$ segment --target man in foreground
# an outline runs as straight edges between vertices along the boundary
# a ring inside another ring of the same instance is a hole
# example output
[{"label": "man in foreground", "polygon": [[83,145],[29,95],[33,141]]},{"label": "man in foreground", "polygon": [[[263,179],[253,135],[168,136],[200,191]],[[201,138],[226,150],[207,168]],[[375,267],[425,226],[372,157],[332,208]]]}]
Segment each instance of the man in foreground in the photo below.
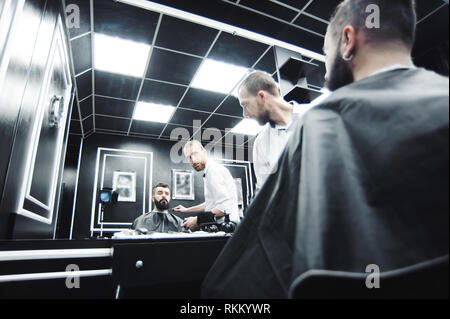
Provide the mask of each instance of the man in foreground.
[{"label": "man in foreground", "polygon": [[[203,296],[214,298],[286,298],[294,280],[309,270],[316,269],[364,273],[368,265],[377,265],[382,273],[448,255],[449,233],[449,145],[449,79],[415,67],[411,61],[411,50],[414,40],[416,17],[413,1],[371,0],[346,0],[339,5],[327,30],[325,46],[328,88],[334,92],[328,99],[305,114],[288,143],[278,163],[278,172],[269,177],[266,184],[247,210],[246,217],[211,269],[203,284]],[[379,7],[380,17],[379,28],[367,28],[368,6]],[[418,294],[426,290],[413,286]],[[345,295],[345,287],[341,287],[341,296]]]}]

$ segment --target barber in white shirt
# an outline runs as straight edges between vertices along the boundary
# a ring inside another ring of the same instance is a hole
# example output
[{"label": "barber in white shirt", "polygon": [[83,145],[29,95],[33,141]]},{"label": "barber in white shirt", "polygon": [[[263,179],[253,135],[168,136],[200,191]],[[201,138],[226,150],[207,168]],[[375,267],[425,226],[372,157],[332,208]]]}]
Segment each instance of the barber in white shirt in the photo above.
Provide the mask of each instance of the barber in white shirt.
[{"label": "barber in white shirt", "polygon": [[235,183],[229,171],[222,165],[208,158],[207,152],[200,142],[195,140],[187,142],[183,150],[184,154],[194,169],[199,172],[204,170],[204,180],[205,202],[199,205],[188,208],[180,205],[172,209],[184,213],[200,213],[195,217],[188,217],[182,226],[190,229],[194,229],[198,225],[205,222],[215,222],[220,223],[225,221],[225,215],[229,216],[230,221],[238,224],[240,220],[237,195]]},{"label": "barber in white shirt", "polygon": [[[256,178],[256,192],[258,192],[269,176],[277,171],[279,158],[285,147],[294,127],[293,123],[301,118],[303,114],[317,103],[305,104],[299,104],[293,101],[289,102],[285,101],[279,92],[277,84],[273,79],[271,75],[261,71],[255,71],[248,75],[239,88],[239,100],[242,107],[244,117],[252,118],[258,121],[259,124],[265,126],[255,139],[253,147],[253,160]],[[322,96],[316,100],[323,100]]]},{"label": "barber in white shirt", "polygon": [[256,71],[248,75],[239,88],[239,102],[243,109],[243,113],[244,117],[252,118],[258,121],[259,125],[266,125],[256,138],[253,147],[253,160],[256,178],[256,191],[258,192],[269,176],[277,171],[277,166],[278,160],[285,147],[287,141],[292,134],[291,130],[293,121],[299,117],[293,112],[295,103],[290,103],[284,100],[280,94],[277,84],[269,74],[260,71]]}]

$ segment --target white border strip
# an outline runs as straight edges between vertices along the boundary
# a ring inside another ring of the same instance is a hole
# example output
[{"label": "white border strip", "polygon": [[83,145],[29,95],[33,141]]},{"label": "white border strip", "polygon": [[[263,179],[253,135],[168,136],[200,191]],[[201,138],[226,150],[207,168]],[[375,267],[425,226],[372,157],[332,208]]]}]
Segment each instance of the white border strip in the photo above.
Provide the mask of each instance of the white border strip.
[{"label": "white border strip", "polygon": [[142,8],[147,10],[154,11],[170,16],[220,30],[225,32],[269,45],[272,45],[284,48],[301,54],[319,61],[325,62],[325,56],[310,50],[300,47],[263,35],[237,27],[224,23],[187,12],[149,1],[143,0],[115,0],[118,2]]},{"label": "white border strip", "polygon": [[90,270],[67,272],[58,272],[36,273],[26,274],[4,275],[0,276],[0,283],[22,281],[39,280],[60,279],[73,278],[74,276],[79,277],[87,277],[112,276],[112,269],[104,269],[102,270]]},{"label": "white border strip", "polygon": [[0,253],[0,262],[7,261],[37,260],[52,259],[79,258],[92,258],[111,257],[113,254],[113,248],[100,248],[98,249],[64,249],[42,250],[36,250],[2,251]]}]

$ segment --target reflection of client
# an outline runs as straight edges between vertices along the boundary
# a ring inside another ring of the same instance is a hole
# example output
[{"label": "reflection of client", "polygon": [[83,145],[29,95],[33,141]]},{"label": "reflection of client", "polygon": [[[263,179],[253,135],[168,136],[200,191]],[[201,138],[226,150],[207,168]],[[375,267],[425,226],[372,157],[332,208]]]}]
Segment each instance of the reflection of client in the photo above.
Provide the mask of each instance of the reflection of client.
[{"label": "reflection of client", "polygon": [[133,222],[132,229],[144,228],[150,232],[183,232],[187,231],[181,226],[183,224],[183,220],[174,214],[168,212],[169,205],[171,198],[171,194],[169,186],[164,183],[158,183],[153,189],[152,200],[155,206],[154,210],[139,217]]}]

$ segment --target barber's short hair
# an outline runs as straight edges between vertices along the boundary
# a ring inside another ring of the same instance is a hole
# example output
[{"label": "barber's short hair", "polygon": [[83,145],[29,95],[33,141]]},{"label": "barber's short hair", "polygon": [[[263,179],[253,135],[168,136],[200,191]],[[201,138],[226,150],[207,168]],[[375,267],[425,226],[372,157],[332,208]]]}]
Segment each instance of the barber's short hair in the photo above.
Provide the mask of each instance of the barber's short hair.
[{"label": "barber's short hair", "polygon": [[243,81],[239,87],[239,91],[244,87],[247,89],[248,93],[254,96],[258,94],[259,91],[265,91],[275,96],[279,96],[279,89],[277,84],[272,77],[272,76],[265,72],[259,71],[254,71],[247,76]]},{"label": "barber's short hair", "polygon": [[187,156],[188,158],[188,153],[194,145],[195,146],[201,148],[199,149],[204,149],[203,145],[197,140],[192,140],[188,142],[184,145],[183,152],[186,158]]},{"label": "barber's short hair", "polygon": [[158,183],[158,184],[154,186],[152,190],[152,194],[155,195],[156,188],[160,187],[163,188],[168,188],[170,191],[170,186],[168,184],[164,183]]},{"label": "barber's short hair", "polygon": [[[415,0],[345,0],[338,5],[330,21],[329,27],[335,41],[339,41],[341,32],[346,25],[352,25],[355,29],[363,33],[365,41],[370,44],[379,44],[393,42],[403,43],[407,48],[411,49],[414,43],[416,23],[417,19],[415,8]],[[379,7],[380,21],[379,28],[376,27],[368,28],[366,22],[372,10],[367,10],[371,4]]]}]

